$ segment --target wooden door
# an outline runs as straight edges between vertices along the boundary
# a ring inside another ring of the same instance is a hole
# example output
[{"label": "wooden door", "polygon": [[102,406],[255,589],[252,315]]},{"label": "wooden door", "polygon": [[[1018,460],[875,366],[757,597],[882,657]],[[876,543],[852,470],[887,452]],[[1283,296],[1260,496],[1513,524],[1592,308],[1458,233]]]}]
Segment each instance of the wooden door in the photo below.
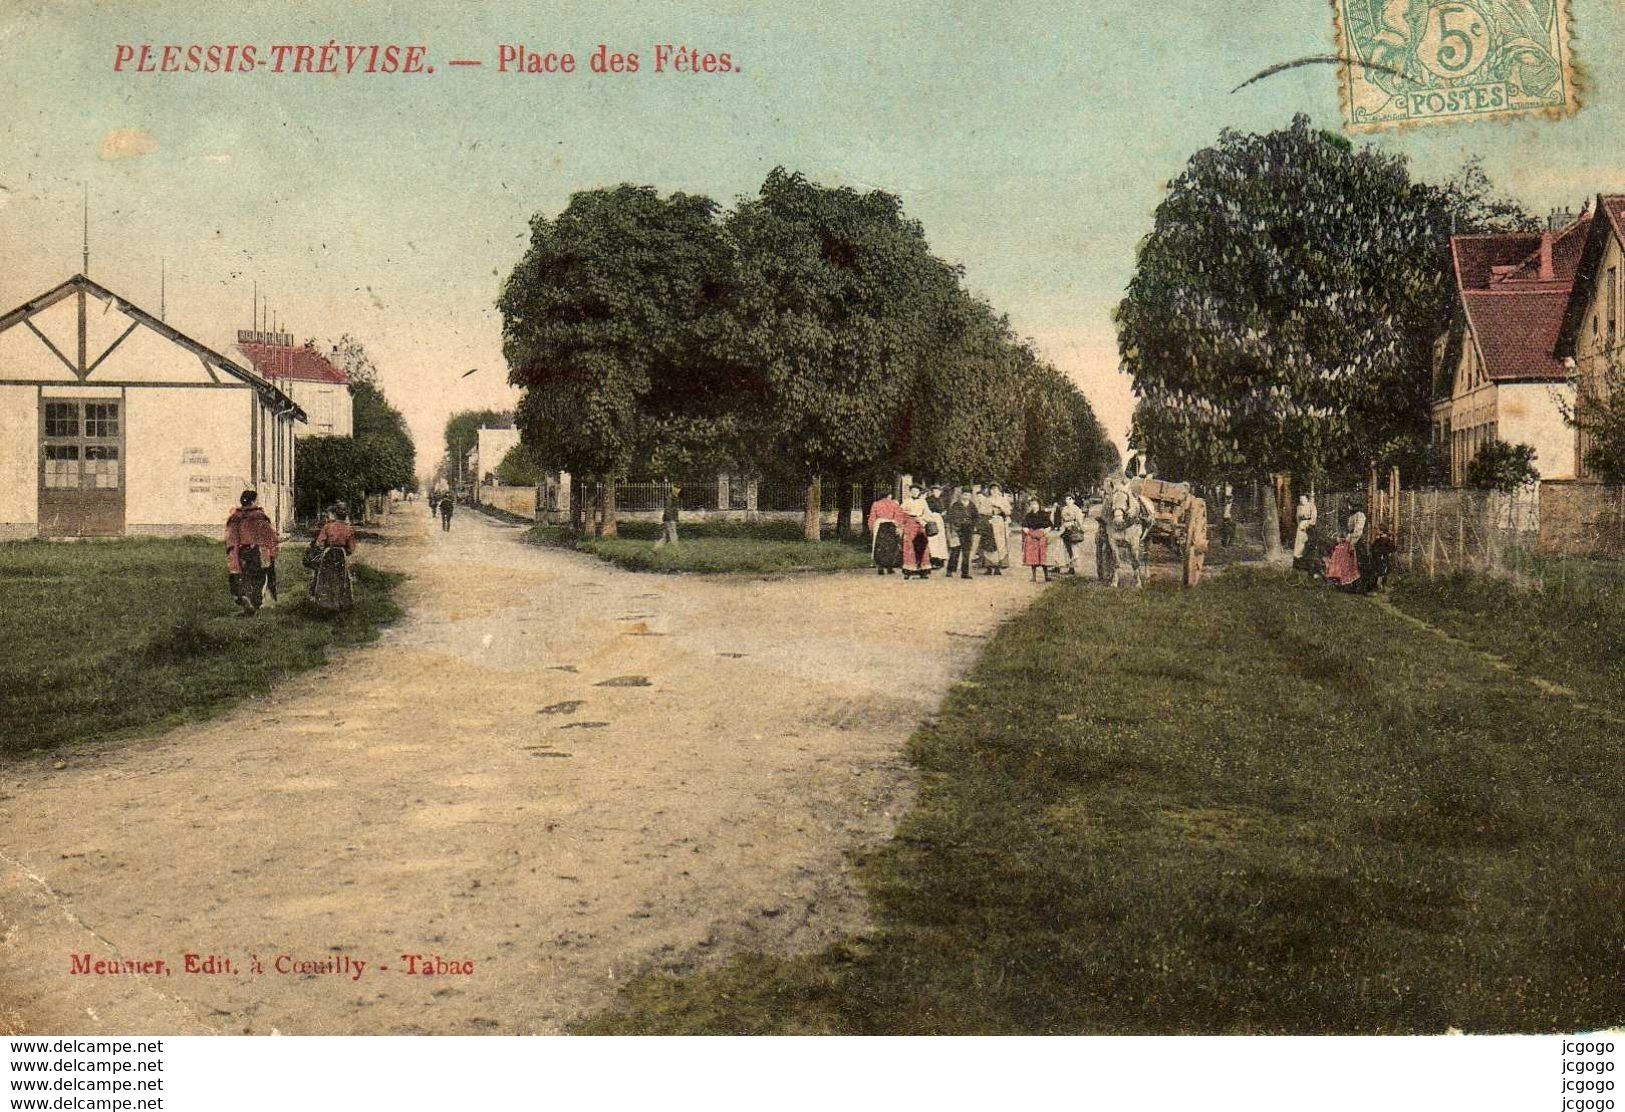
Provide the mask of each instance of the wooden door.
[{"label": "wooden door", "polygon": [[122,401],[114,398],[67,399],[46,398],[42,399],[39,504],[39,535],[46,538],[123,536],[125,528],[125,481]]}]

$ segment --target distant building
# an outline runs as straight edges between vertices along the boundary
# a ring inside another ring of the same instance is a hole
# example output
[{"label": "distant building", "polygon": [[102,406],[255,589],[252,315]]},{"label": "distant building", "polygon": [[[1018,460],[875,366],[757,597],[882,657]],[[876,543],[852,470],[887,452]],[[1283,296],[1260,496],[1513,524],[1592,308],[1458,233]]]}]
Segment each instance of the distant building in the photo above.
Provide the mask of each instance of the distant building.
[{"label": "distant building", "polygon": [[1451,483],[1461,485],[1469,464],[1482,446],[1496,439],[1533,446],[1536,469],[1544,479],[1571,479],[1575,473],[1575,439],[1564,412],[1573,403],[1574,389],[1557,346],[1581,254],[1590,232],[1591,218],[1584,214],[1572,223],[1542,232],[1456,236],[1450,239],[1458,305],[1450,328],[1436,352],[1432,425],[1434,443],[1448,447]]},{"label": "distant building", "polygon": [[521,435],[517,428],[492,428],[482,427],[477,430],[477,439],[470,457],[470,468],[478,483],[491,482],[496,469],[511,450],[519,446]]},{"label": "distant building", "polygon": [[242,490],[255,488],[267,513],[283,531],[293,524],[294,430],[306,415],[289,395],[255,371],[213,350],[80,274],[0,316],[0,539],[200,534],[218,537]]},{"label": "distant building", "polygon": [[[1625,340],[1620,331],[1621,302],[1625,302],[1625,194],[1599,194],[1577,266],[1572,291],[1561,326],[1556,347],[1557,356],[1571,361],[1579,398],[1605,396],[1610,380],[1608,369],[1625,364]],[[1583,431],[1575,430],[1576,476],[1591,479],[1583,462],[1589,444]]]},{"label": "distant building", "polygon": [[287,333],[241,330],[234,350],[263,377],[278,386],[304,410],[309,420],[296,433],[300,436],[353,436],[353,389],[345,372],[314,348],[294,345],[292,335]]}]

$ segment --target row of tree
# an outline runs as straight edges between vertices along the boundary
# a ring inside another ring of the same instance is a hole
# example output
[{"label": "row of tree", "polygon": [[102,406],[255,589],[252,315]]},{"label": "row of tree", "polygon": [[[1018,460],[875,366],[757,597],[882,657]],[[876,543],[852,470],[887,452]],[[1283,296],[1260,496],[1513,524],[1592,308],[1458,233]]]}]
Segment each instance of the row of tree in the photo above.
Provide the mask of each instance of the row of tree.
[{"label": "row of tree", "polygon": [[[637,474],[655,477],[724,469],[807,483],[806,536],[817,539],[821,482],[834,478],[843,488],[903,471],[960,480],[993,479],[1049,492],[1087,487],[1116,462],[1116,454],[1081,391],[1013,334],[1009,321],[963,288],[961,271],[932,254],[923,229],[891,193],[824,187],[780,168],[771,172],[758,194],[725,211],[709,198],[630,185],[575,194],[561,214],[533,217],[528,251],[506,280],[498,301],[511,382],[525,390],[516,417],[533,464],[601,479]],[[601,482],[600,520],[613,530],[613,482]]]},{"label": "row of tree", "polygon": [[[378,371],[360,342],[347,333],[333,346],[333,361],[347,374],[352,388],[353,435],[304,437],[296,440],[296,511],[302,516],[309,518],[340,499],[360,507],[366,497],[415,486],[415,446],[402,414],[390,404],[378,384]],[[308,339],[305,346],[315,348],[317,342]]]},{"label": "row of tree", "polygon": [[1407,475],[1426,475],[1433,466],[1430,427],[1433,349],[1455,310],[1449,244],[1451,234],[1529,230],[1539,223],[1515,203],[1496,196],[1476,162],[1444,185],[1415,180],[1403,158],[1361,147],[1298,116],[1288,128],[1261,135],[1224,131],[1215,145],[1194,154],[1157,209],[1153,229],[1140,245],[1135,273],[1116,314],[1121,359],[1138,395],[1131,444],[1151,456],[1161,471],[1203,483],[1276,475],[1300,484],[1360,485],[1369,464],[1396,465]]}]

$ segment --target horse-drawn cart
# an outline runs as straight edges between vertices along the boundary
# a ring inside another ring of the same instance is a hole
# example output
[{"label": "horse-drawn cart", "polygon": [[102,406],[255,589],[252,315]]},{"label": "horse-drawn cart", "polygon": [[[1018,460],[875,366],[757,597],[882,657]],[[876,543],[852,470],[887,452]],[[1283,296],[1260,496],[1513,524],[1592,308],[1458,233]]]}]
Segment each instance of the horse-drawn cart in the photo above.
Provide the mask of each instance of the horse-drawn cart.
[{"label": "horse-drawn cart", "polygon": [[1201,579],[1208,547],[1207,510],[1204,500],[1194,494],[1189,484],[1169,482],[1152,478],[1130,480],[1130,490],[1150,506],[1150,517],[1146,533],[1147,541],[1162,544],[1172,549],[1180,558],[1183,585],[1189,587],[1197,585]]}]

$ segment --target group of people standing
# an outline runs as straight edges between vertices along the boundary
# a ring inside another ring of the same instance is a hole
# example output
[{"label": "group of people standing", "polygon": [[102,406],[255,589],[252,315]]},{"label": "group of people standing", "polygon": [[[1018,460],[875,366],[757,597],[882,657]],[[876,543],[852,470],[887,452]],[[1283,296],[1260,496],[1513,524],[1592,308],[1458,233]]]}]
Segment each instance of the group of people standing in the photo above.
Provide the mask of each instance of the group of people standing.
[{"label": "group of people standing", "polygon": [[1295,514],[1296,527],[1293,546],[1293,567],[1319,577],[1339,589],[1366,593],[1382,588],[1396,547],[1386,530],[1379,529],[1374,537],[1368,537],[1368,518],[1354,501],[1345,501],[1340,508],[1336,525],[1329,538],[1321,527],[1319,510],[1312,495],[1300,495]]},{"label": "group of people standing", "polygon": [[1046,504],[1035,496],[1011,498],[998,483],[947,485],[911,484],[901,501],[888,494],[871,505],[865,521],[877,575],[901,573],[904,578],[926,578],[939,569],[948,577],[970,578],[974,566],[985,576],[1002,576],[1013,564],[1011,536],[1019,528],[1021,560],[1035,580],[1074,571],[1081,554],[1087,552],[1093,564],[1099,523],[1073,495]]}]

